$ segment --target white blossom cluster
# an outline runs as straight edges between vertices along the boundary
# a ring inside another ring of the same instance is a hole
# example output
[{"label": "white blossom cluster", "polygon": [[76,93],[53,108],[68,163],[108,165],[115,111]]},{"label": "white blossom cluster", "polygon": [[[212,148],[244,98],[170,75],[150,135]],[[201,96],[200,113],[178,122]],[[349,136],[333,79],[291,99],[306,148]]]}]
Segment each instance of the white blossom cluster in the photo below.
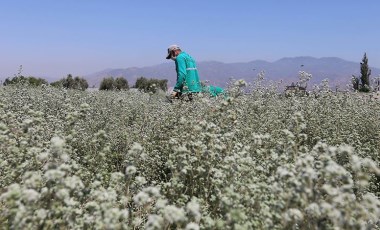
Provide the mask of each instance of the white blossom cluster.
[{"label": "white blossom cluster", "polygon": [[[318,92],[300,97],[286,97],[278,92],[278,86],[265,84],[263,71],[252,84],[239,80],[230,85],[229,96],[210,98],[202,94],[191,102],[175,101],[169,105],[163,95],[124,91],[118,92],[86,92],[42,87],[0,86],[0,226],[6,229],[239,229],[380,229],[380,171],[379,167],[380,137],[380,103],[357,93],[334,93],[329,89],[327,80]],[[300,81],[307,82],[312,76],[302,71]]]}]

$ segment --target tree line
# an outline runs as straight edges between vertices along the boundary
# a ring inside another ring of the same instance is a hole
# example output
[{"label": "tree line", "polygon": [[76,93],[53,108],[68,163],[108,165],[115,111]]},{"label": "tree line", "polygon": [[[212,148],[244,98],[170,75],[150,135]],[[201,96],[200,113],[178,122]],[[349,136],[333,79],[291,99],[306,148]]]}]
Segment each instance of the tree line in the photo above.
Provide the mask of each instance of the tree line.
[{"label": "tree line", "polygon": [[[50,83],[50,85],[54,87],[58,87],[70,89],[85,90],[88,88],[88,84],[87,80],[83,78],[78,76],[74,77],[70,74],[68,74],[66,78],[63,78],[60,80]],[[37,78],[32,76],[26,77],[22,75],[18,74],[18,75],[12,78],[6,78],[3,84],[3,86],[18,84],[22,84],[27,85],[34,86],[49,85],[48,81],[42,78]]]},{"label": "tree line", "polygon": [[[152,79],[154,78],[149,79],[144,77],[139,77],[136,81],[135,85],[132,87],[140,90],[144,92],[151,92],[155,93],[156,92],[160,89],[160,90],[167,91],[168,87],[167,85],[168,81],[167,79]],[[115,79],[112,77],[107,77],[102,80],[100,84],[99,90],[125,90],[129,89],[129,85],[128,81],[124,78],[123,77],[119,77]]]},{"label": "tree line", "polygon": [[[159,89],[167,92],[168,86],[167,87],[168,79],[156,79],[152,78],[150,79],[143,77],[139,77],[136,81],[135,85],[132,87],[140,90],[144,92],[151,92],[155,93]],[[78,76],[74,77],[69,73],[66,78],[63,78],[57,81],[50,83],[51,86],[60,88],[80,90],[86,90],[89,86],[87,80],[82,77]],[[32,76],[26,77],[19,73],[16,77],[10,78],[5,79],[3,86],[18,84],[25,84],[33,86],[49,85],[48,81],[42,78],[37,78]],[[112,77],[106,77],[100,82],[99,90],[127,90],[130,88],[127,80],[123,77],[114,78]]]},{"label": "tree line", "polygon": [[41,78],[31,77],[27,77],[20,75],[22,76],[17,76],[11,79],[9,78],[5,79],[4,83],[2,84],[5,86],[15,84],[27,84],[37,86],[43,85],[47,85],[48,83],[45,79]]},{"label": "tree line", "polygon": [[[360,77],[353,75],[351,80],[352,82],[353,89],[360,92],[370,92],[370,81],[371,69],[369,68],[367,56],[365,52],[360,65]],[[157,79],[141,77],[136,80],[136,84],[132,87],[140,90],[144,92],[151,92],[155,93],[159,90],[167,91],[168,87],[167,82],[168,84],[168,79]],[[78,76],[74,77],[69,73],[66,78],[63,78],[57,81],[50,83],[51,86],[64,88],[68,89],[85,90],[89,87],[87,80],[83,78]],[[21,75],[22,67],[21,65],[19,72],[15,77],[11,78],[6,78],[3,84],[5,86],[15,84],[27,84],[33,86],[37,86],[46,85],[50,84],[44,79],[31,76],[27,77]],[[114,78],[112,77],[106,77],[101,81],[100,85],[99,90],[129,90],[129,84],[127,80],[123,77]],[[380,90],[380,78],[374,83],[376,84],[374,88],[376,90]]]}]

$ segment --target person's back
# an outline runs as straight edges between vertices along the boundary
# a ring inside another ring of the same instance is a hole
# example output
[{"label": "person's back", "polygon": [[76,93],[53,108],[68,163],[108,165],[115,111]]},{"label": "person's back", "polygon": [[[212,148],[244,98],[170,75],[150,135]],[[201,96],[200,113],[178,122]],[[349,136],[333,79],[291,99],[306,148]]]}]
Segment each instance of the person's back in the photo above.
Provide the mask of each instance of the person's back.
[{"label": "person's back", "polygon": [[183,51],[176,57],[175,61],[177,74],[177,82],[174,88],[174,92],[175,91],[183,93],[196,93],[201,92],[201,86],[199,78],[198,72],[195,61],[190,55]]}]

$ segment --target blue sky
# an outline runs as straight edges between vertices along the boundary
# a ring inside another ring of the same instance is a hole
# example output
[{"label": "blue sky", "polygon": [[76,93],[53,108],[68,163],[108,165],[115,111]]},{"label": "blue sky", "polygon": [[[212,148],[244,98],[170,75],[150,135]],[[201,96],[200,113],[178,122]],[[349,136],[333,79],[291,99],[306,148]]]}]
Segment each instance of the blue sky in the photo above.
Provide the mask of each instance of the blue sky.
[{"label": "blue sky", "polygon": [[69,73],[76,75],[85,75],[108,68],[123,68],[135,66],[140,67],[164,63],[167,47],[172,44],[178,44],[198,61],[213,60],[225,62],[245,62],[258,59],[274,61],[283,57],[305,56],[324,57],[339,57],[347,60],[359,62],[366,51],[370,66],[380,67],[380,2],[375,0],[331,0],[307,1],[309,0],[224,1],[208,0],[176,1],[162,0],[158,1],[84,0],[67,0],[63,1],[43,0],[0,0],[0,78],[12,76],[17,72],[19,65],[23,65],[24,75],[60,78]]}]

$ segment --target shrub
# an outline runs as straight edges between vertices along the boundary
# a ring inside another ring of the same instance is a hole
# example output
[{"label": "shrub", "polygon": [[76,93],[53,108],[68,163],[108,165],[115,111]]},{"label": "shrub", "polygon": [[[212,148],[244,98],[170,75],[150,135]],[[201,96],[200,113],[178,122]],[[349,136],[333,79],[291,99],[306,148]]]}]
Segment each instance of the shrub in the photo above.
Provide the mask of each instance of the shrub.
[{"label": "shrub", "polygon": [[99,90],[113,90],[115,87],[115,82],[113,77],[107,77],[109,78],[104,78],[100,84]]},{"label": "shrub", "polygon": [[124,78],[123,77],[119,77],[115,79],[115,88],[119,90],[124,90],[125,88],[125,90],[129,89],[128,81]]},{"label": "shrub", "polygon": [[134,87],[144,92],[151,92],[155,93],[159,89],[166,92],[168,88],[167,84],[168,80],[164,79],[163,80],[157,79],[149,79],[142,77],[141,77],[137,79],[135,84]]},{"label": "shrub", "polygon": [[41,78],[31,77],[33,76],[27,77],[25,77],[21,75],[20,76],[16,76],[11,79],[10,78],[6,78],[3,84],[4,86],[16,84],[27,84],[33,86],[49,85],[48,84],[48,83],[45,79]]},{"label": "shrub", "polygon": [[114,79],[113,77],[109,77],[103,79],[100,85],[99,90],[125,90],[129,89],[128,81],[125,78],[121,77]]},{"label": "shrub", "polygon": [[73,76],[70,74],[68,74],[67,77],[55,82],[51,83],[52,86],[57,87],[61,87],[66,89],[85,90],[88,88],[88,83],[85,79],[78,76],[77,75],[74,79]]}]

